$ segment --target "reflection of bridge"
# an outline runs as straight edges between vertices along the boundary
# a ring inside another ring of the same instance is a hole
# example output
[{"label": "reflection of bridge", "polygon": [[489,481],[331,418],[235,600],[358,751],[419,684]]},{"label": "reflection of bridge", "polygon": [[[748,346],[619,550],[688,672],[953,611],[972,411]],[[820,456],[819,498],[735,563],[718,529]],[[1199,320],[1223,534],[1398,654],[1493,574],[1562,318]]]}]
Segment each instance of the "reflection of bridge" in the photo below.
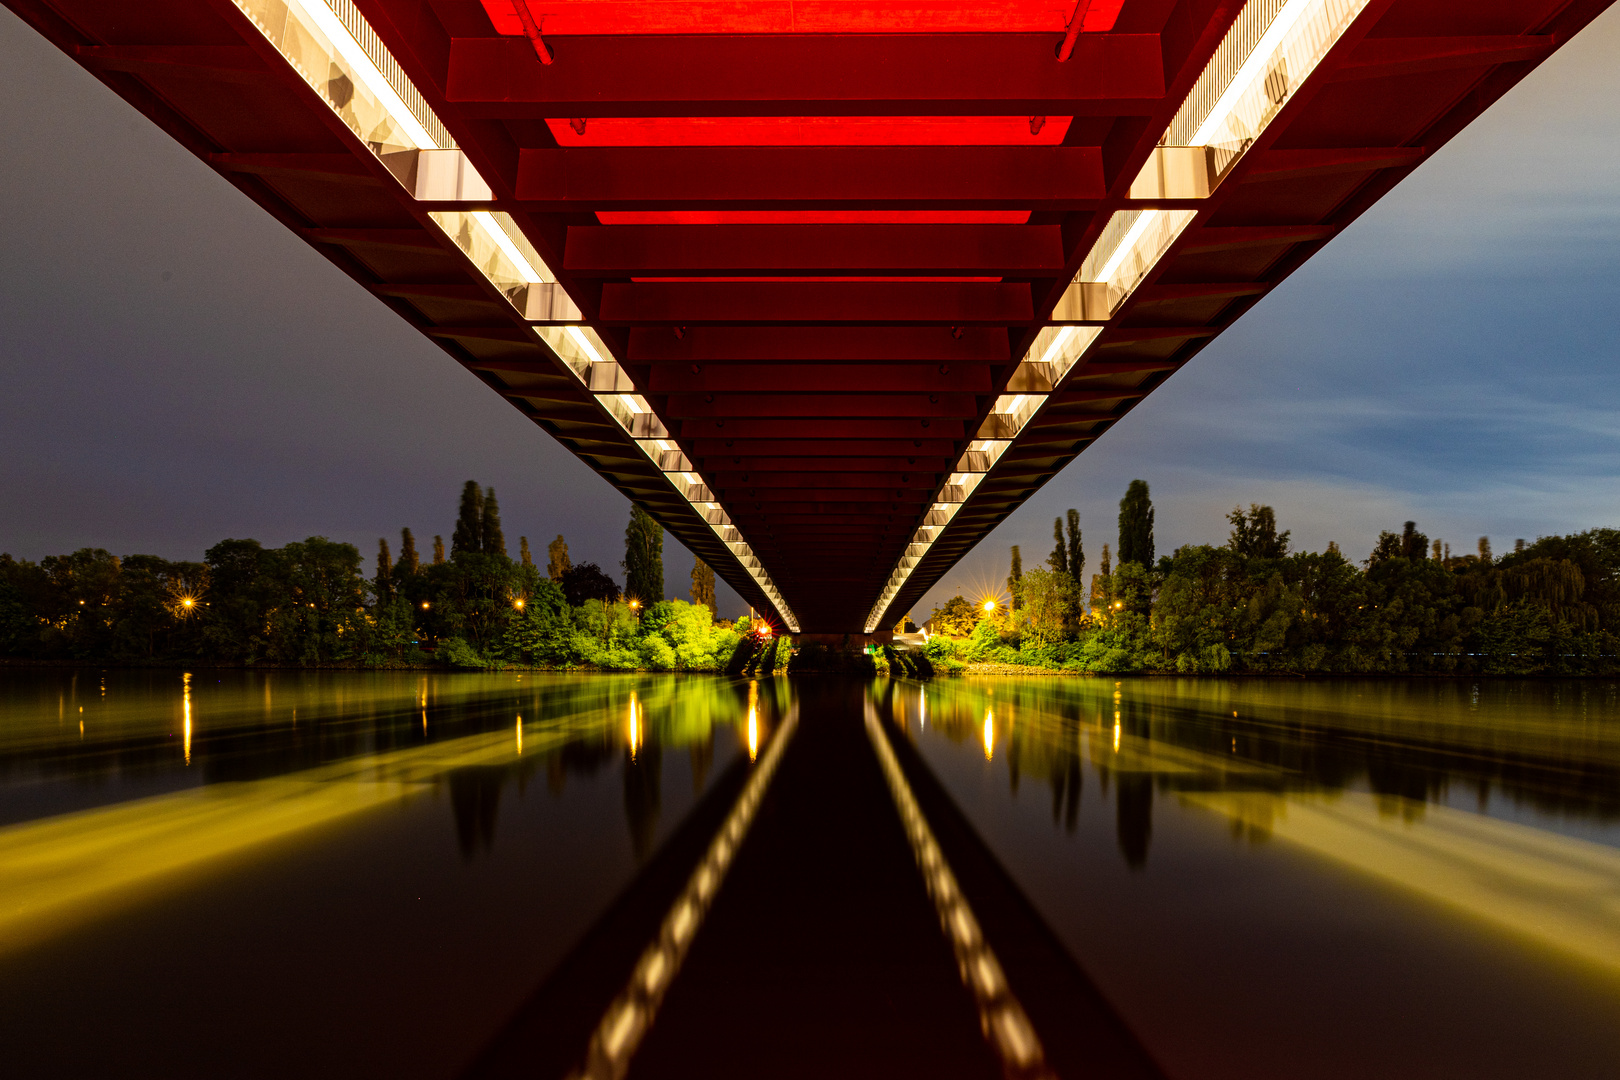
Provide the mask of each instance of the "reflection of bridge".
[{"label": "reflection of bridge", "polygon": [[985,534],[1201,348],[1608,4],[1608,0],[1080,0],[1076,3],[783,4],[752,0],[726,6],[474,0],[6,0],[19,14],[648,510],[750,601],[795,630],[840,632],[889,624]]}]

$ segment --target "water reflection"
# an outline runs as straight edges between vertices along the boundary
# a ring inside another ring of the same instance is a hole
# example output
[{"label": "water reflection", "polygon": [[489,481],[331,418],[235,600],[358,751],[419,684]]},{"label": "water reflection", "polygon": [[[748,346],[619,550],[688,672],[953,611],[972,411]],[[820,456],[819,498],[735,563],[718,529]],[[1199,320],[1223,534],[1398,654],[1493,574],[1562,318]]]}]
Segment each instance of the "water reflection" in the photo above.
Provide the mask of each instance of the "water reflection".
[{"label": "water reflection", "polygon": [[[382,806],[445,793],[463,861],[488,856],[495,846],[503,796],[522,798],[537,772],[554,798],[564,795],[570,776],[590,776],[615,765],[622,776],[624,824],[635,860],[644,860],[656,844],[663,810],[665,748],[689,750],[693,792],[704,788],[716,759],[716,734],[757,751],[761,728],[781,712],[781,686],[663,676],[523,679],[519,676],[270,675],[114,672],[96,677],[92,695],[81,695],[78,672],[9,675],[0,686],[0,937],[6,950],[44,939],[59,929],[139,897],[164,880],[203,869],[268,842],[335,825]],[[61,720],[70,708],[94,721],[65,740]]]},{"label": "water reflection", "polygon": [[1003,768],[1002,790],[1015,801],[1024,775],[1041,778],[1049,789],[1051,827],[1073,838],[1080,815],[1087,771],[1112,809],[1118,854],[1133,873],[1148,871],[1156,808],[1218,814],[1241,845],[1281,840],[1570,955],[1620,972],[1620,697],[1613,683],[1307,683],[997,679],[932,683],[928,735],[917,725],[920,748],[982,741],[986,778]]}]

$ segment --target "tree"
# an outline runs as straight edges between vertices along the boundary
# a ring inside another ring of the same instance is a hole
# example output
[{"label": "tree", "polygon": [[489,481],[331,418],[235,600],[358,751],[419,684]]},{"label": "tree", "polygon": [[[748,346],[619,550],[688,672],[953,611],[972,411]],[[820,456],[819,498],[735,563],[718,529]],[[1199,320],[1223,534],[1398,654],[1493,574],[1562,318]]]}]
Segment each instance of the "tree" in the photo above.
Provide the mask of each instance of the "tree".
[{"label": "tree", "polygon": [[487,554],[506,555],[506,546],[503,534],[498,503],[494,488],[490,487],[485,491],[480,522],[481,546],[480,550]]},{"label": "tree", "polygon": [[445,563],[445,550],[443,540],[441,536],[435,534],[433,549],[433,561],[434,565],[440,565]]},{"label": "tree", "polygon": [[1037,568],[1026,572],[1021,583],[1024,606],[1026,632],[1043,644],[1051,644],[1062,640],[1068,619],[1070,599],[1074,590],[1072,580],[1066,572],[1045,570]]},{"label": "tree", "polygon": [[396,574],[401,576],[414,575],[419,571],[419,558],[416,549],[413,534],[409,528],[403,528],[401,532],[401,546],[399,559],[396,564]]},{"label": "tree", "polygon": [[526,536],[520,536],[520,564],[526,567],[533,567],[532,557],[528,541]]},{"label": "tree", "polygon": [[570,606],[579,607],[592,600],[608,603],[616,602],[622,596],[619,586],[593,562],[586,562],[571,567],[563,576],[561,584],[565,596]]},{"label": "tree", "polygon": [[645,606],[664,600],[664,578],[662,562],[663,528],[638,505],[632,505],[630,519],[625,532],[625,556],[621,566],[625,574],[625,592],[628,597],[640,600]]},{"label": "tree", "polygon": [[1094,616],[1107,611],[1112,602],[1111,561],[1109,545],[1103,544],[1100,566],[1100,573],[1093,575],[1090,590],[1090,603]]},{"label": "tree", "polygon": [[1074,582],[1080,583],[1085,563],[1083,540],[1080,525],[1080,514],[1077,509],[1071,508],[1066,511],[1067,537],[1067,570]]},{"label": "tree", "polygon": [[981,609],[958,594],[950,598],[941,606],[934,609],[928,620],[933,633],[957,637],[964,637],[970,635],[982,617]]},{"label": "tree", "polygon": [[551,581],[562,582],[572,566],[569,556],[567,544],[562,535],[558,534],[556,538],[548,545],[548,562],[547,573]]},{"label": "tree", "polygon": [[1055,546],[1047,561],[1049,569],[1055,573],[1068,573],[1068,552],[1063,532],[1063,519],[1059,517],[1054,519],[1054,536]]},{"label": "tree", "polygon": [[712,619],[717,613],[717,605],[715,595],[715,576],[712,568],[700,558],[695,558],[691,578],[691,596],[693,605],[707,606]]},{"label": "tree", "polygon": [[461,497],[457,522],[452,537],[450,552],[452,557],[465,552],[482,552],[484,495],[476,481],[470,480],[465,483]]},{"label": "tree", "polygon": [[1154,562],[1154,511],[1147,482],[1137,479],[1130,482],[1126,493],[1119,505],[1119,538],[1117,557],[1120,564],[1135,563],[1144,567],[1151,567]]},{"label": "tree", "polygon": [[388,545],[385,538],[380,538],[374,580],[375,597],[378,604],[385,604],[392,597],[392,572],[393,566]]},{"label": "tree", "polygon": [[1010,551],[1010,573],[1006,583],[1011,598],[1010,603],[1011,609],[1016,612],[1021,607],[1021,592],[1023,572],[1020,547],[1014,544]]},{"label": "tree", "polygon": [[1226,517],[1233,527],[1227,546],[1242,558],[1280,559],[1286,557],[1291,531],[1277,532],[1273,507],[1252,503],[1247,514],[1238,506]]},{"label": "tree", "polygon": [[1488,564],[1492,562],[1492,552],[1490,542],[1488,536],[1481,536],[1478,541],[1478,557],[1481,562]]},{"label": "tree", "polygon": [[1415,523],[1407,520],[1404,524],[1400,545],[1401,555],[1410,560],[1421,560],[1426,559],[1428,551],[1428,540],[1427,536],[1416,530]]}]

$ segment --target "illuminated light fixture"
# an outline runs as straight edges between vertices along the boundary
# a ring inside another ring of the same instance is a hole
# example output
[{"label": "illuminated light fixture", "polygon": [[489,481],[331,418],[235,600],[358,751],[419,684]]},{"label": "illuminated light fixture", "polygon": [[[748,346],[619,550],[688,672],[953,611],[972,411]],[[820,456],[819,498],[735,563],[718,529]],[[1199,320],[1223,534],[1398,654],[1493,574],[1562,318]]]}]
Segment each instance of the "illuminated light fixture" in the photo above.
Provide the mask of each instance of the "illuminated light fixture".
[{"label": "illuminated light fixture", "polygon": [[568,326],[567,331],[568,335],[581,347],[594,363],[608,363],[597,351],[581,329],[576,326]]},{"label": "illuminated light fixture", "polygon": [[[1286,0],[1202,123],[1189,140],[1191,145],[1205,146],[1234,111],[1247,90],[1269,67],[1275,53],[1279,51],[1290,30],[1296,25],[1313,0]],[[1358,10],[1364,3],[1354,4]]]},{"label": "illuminated light fixture", "polygon": [[531,284],[537,284],[546,280],[520,251],[506,232],[495,220],[488,211],[474,211],[471,216],[480,224],[491,239],[512,262],[526,281]]},{"label": "illuminated light fixture", "polygon": [[1065,326],[1041,357],[1039,362],[1043,364],[1051,364],[1054,357],[1061,355],[1063,347],[1077,332],[1077,328],[1073,326]]},{"label": "illuminated light fixture", "polygon": [[[419,149],[445,149],[431,135],[332,9],[320,0],[285,0],[288,7],[304,15],[337,51],[354,76],[360,80]],[[254,13],[247,0],[236,0],[236,6],[253,18]]]}]

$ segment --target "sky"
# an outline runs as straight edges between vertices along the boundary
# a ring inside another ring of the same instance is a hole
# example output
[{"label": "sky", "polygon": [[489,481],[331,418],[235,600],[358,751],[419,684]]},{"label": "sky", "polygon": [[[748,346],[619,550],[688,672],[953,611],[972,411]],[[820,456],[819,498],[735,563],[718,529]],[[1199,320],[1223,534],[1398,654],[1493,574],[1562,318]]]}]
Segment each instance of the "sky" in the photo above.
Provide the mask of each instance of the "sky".
[{"label": "sky", "polygon": [[[469,477],[497,489],[510,548],[526,534],[540,561],[552,536],[565,534],[574,561],[595,561],[618,578],[629,503],[591,470],[5,9],[0,12],[0,204],[9,208],[0,243],[0,549],[30,560],[87,546],[191,560],[223,537],[254,537],[272,546],[315,534],[355,543],[369,560],[379,539],[412,527],[422,549],[452,531],[460,487]],[[956,591],[974,594],[1005,578],[1010,544],[1036,564],[1051,550],[1051,520],[1071,506],[1081,511],[1089,573],[1117,533],[1117,502],[1133,477],[1152,486],[1160,554],[1186,543],[1223,543],[1233,505],[1272,504],[1297,549],[1319,550],[1333,540],[1355,560],[1405,520],[1467,552],[1486,534],[1499,552],[1517,539],[1620,524],[1620,7],[1600,17],[1200,354],[984,540],[913,609],[919,618]],[[686,596],[692,556],[666,536],[665,577],[670,595]],[[721,583],[722,616],[741,614],[745,605]]]}]

